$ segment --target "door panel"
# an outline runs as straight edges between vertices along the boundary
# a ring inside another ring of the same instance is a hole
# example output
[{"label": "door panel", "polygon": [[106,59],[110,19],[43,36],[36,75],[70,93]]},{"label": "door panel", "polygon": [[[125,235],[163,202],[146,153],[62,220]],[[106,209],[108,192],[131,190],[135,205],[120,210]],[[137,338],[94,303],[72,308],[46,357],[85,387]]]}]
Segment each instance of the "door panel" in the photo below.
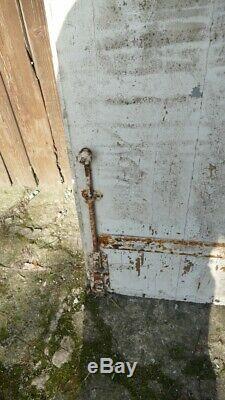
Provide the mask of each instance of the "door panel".
[{"label": "door panel", "polygon": [[152,297],[184,301],[225,303],[224,291],[225,279],[225,245],[216,243],[164,239],[117,236],[108,236],[104,235],[100,237],[100,243],[101,249],[107,254],[109,266],[111,291],[137,296]]},{"label": "door panel", "polygon": [[[75,166],[77,197],[77,203],[81,210],[84,242],[87,253],[92,251],[90,220],[87,207],[81,194],[86,185],[84,168],[77,160],[77,155],[82,148],[89,147],[94,155],[91,164],[94,188],[102,193],[103,197],[95,203],[97,231],[100,238],[100,250],[108,257],[111,290],[125,294],[201,302],[224,302],[223,275],[223,254],[225,215],[222,211],[225,205],[225,144],[224,121],[225,88],[224,26],[225,6],[223,1],[162,1],[118,0],[98,0],[94,2],[80,0],[75,2],[66,16],[57,43],[63,100],[66,108]],[[105,235],[112,237],[120,236],[127,246],[127,237],[133,237],[133,243],[141,242],[141,247],[119,248],[104,244],[101,239]],[[153,244],[156,239],[156,246],[146,246],[146,241]],[[52,10],[52,20],[57,12]],[[139,262],[140,250],[143,254]]]}]

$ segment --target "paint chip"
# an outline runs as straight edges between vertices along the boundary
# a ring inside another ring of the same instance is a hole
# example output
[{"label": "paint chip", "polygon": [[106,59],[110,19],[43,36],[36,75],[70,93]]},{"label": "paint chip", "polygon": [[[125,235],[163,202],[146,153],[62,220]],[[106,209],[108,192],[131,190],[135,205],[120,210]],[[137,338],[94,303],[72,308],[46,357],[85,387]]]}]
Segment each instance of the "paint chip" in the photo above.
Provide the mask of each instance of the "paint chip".
[{"label": "paint chip", "polygon": [[191,94],[189,95],[193,98],[202,98],[203,94],[202,90],[201,92],[200,89],[200,85],[197,86],[193,88]]}]

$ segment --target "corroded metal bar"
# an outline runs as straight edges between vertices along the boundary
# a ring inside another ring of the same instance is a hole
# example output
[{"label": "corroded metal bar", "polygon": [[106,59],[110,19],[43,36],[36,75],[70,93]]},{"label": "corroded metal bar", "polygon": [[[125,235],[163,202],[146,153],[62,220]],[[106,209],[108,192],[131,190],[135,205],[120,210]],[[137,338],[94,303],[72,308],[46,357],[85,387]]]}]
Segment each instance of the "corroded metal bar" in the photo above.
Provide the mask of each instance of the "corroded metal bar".
[{"label": "corroded metal bar", "polygon": [[163,253],[179,255],[199,257],[216,258],[225,258],[225,243],[211,242],[196,241],[192,240],[172,239],[165,239],[153,237],[138,237],[126,236],[101,235],[99,238],[99,244],[100,248],[105,249],[125,250],[132,251],[140,251],[156,253]]},{"label": "corroded metal bar", "polygon": [[95,203],[96,198],[95,193],[93,187],[92,171],[91,168],[92,154],[91,150],[87,148],[83,148],[80,152],[78,156],[79,161],[84,167],[87,186],[87,188],[83,190],[82,191],[82,195],[84,198],[88,206],[91,232],[93,249],[93,252],[98,252],[99,248],[98,243],[98,237],[96,220]]},{"label": "corroded metal bar", "polygon": [[92,158],[92,154],[91,150],[87,148],[83,148],[79,153],[78,157],[78,161],[84,166],[85,175],[86,179],[86,188],[82,190],[82,195],[88,206],[90,226],[92,239],[92,253],[89,254],[89,270],[90,286],[92,291],[96,294],[103,294],[105,290],[109,287],[109,280],[108,263],[107,256],[100,251],[99,246],[96,218],[95,203],[96,199],[101,198],[102,194],[94,190],[93,184],[91,164]]}]

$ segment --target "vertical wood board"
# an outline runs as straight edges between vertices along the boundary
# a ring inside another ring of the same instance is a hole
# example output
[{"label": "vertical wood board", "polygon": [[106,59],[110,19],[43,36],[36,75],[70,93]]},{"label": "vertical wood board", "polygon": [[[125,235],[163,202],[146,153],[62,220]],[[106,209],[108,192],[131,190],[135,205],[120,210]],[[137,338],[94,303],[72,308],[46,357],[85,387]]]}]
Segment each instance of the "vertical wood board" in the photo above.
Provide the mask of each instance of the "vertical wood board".
[{"label": "vertical wood board", "polygon": [[29,45],[37,76],[40,84],[44,102],[50,125],[55,150],[57,157],[57,161],[62,179],[68,183],[71,181],[71,175],[66,147],[66,143],[60,105],[53,67],[52,58],[44,7],[43,0],[29,1],[31,0],[20,0],[21,10]]},{"label": "vertical wood board", "polygon": [[22,27],[18,8],[15,0],[10,1],[4,0],[1,2],[0,13],[0,64],[3,81],[8,93],[13,110],[33,169],[41,185],[45,185],[62,182],[60,176],[56,163],[56,157],[49,124],[38,80],[29,58],[26,50]]},{"label": "vertical wood board", "polygon": [[5,187],[7,188],[11,187],[11,183],[9,179],[8,174],[7,172],[4,164],[3,161],[1,154],[0,155],[0,187],[5,188]]},{"label": "vertical wood board", "polygon": [[8,172],[11,178],[13,184],[24,186],[34,186],[36,185],[25,149],[20,134],[11,106],[2,78],[0,73],[0,147],[2,155],[7,167]]}]

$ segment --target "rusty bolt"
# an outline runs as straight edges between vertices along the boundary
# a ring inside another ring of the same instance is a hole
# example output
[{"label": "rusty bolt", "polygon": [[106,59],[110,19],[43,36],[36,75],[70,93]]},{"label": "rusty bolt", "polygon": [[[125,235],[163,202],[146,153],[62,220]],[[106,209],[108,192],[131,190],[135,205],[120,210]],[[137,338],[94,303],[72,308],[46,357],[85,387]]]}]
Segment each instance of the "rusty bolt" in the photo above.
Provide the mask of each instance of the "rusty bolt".
[{"label": "rusty bolt", "polygon": [[77,159],[78,157],[78,161],[82,164],[85,165],[90,165],[90,164],[92,160],[92,154],[91,150],[87,148],[83,148],[79,153]]}]

